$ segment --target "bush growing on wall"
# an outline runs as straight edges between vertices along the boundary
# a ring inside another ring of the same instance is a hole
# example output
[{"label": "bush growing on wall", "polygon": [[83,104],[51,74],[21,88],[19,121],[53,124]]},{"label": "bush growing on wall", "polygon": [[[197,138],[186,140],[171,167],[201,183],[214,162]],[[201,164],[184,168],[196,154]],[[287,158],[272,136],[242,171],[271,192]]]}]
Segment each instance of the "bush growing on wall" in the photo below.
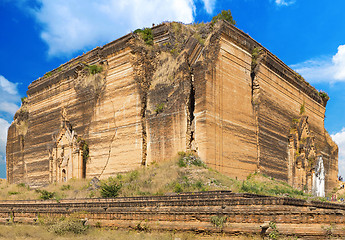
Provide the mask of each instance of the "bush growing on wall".
[{"label": "bush growing on wall", "polygon": [[147,45],[153,45],[153,38],[152,29],[150,28],[145,28],[143,29],[138,29],[133,32],[134,34],[138,34],[144,41]]},{"label": "bush growing on wall", "polygon": [[222,10],[221,13],[220,13],[212,18],[211,24],[212,26],[217,22],[220,20],[224,20],[229,22],[230,24],[235,25],[236,25],[236,22],[234,21],[230,10]]},{"label": "bush growing on wall", "polygon": [[91,75],[94,75],[103,71],[103,67],[98,65],[89,65],[85,67],[89,72]]}]

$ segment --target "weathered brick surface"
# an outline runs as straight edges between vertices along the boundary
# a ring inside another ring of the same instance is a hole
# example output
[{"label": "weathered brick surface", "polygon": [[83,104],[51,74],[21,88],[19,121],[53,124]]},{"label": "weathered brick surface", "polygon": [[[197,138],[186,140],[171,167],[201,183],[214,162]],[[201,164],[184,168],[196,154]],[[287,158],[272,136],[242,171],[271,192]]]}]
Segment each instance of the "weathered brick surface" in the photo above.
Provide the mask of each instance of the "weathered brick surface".
[{"label": "weathered brick surface", "polygon": [[332,225],[332,234],[344,236],[344,232],[340,231],[345,225],[345,205],[288,198],[270,197],[251,194],[237,194],[226,191],[213,191],[215,192],[187,193],[178,195],[122,198],[110,199],[63,199],[58,202],[52,200],[46,201],[0,201],[0,223],[12,222],[34,223],[38,216],[67,216],[76,212],[80,212],[80,218],[87,218],[90,225],[99,223],[103,226],[113,226],[126,228],[131,227],[136,227],[139,223],[152,229],[163,230],[172,230],[205,231],[216,232],[221,230],[210,223],[211,216],[226,216],[227,220],[222,230],[227,233],[260,233],[262,224],[269,222],[275,222],[279,231],[283,234],[309,236],[322,236],[326,234],[326,229]]}]

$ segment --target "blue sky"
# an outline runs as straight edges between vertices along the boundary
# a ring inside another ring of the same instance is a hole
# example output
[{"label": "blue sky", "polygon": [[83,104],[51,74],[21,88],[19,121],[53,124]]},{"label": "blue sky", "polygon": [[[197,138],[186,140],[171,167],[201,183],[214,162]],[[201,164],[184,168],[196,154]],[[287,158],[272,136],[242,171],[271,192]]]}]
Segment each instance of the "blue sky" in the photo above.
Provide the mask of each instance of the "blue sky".
[{"label": "blue sky", "polygon": [[330,99],[327,106],[325,126],[339,146],[339,164],[340,174],[345,176],[345,41],[345,19],[344,15],[345,1],[341,0],[326,1],[306,0],[134,0],[0,0],[0,162],[0,178],[5,178],[5,149],[7,129],[13,119],[13,115],[20,105],[20,97],[25,96],[28,85],[36,79],[74,57],[113,40],[138,28],[146,27],[166,21],[180,21],[186,23],[208,21],[223,9],[230,9],[239,29],[247,33],[299,73],[316,88],[328,92]]}]

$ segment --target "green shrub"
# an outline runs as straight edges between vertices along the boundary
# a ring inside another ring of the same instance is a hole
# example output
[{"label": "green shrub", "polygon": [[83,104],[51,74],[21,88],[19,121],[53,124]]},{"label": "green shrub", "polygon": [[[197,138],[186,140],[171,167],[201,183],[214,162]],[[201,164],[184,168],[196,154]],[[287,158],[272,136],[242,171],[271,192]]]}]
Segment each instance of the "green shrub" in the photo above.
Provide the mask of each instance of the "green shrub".
[{"label": "green shrub", "polygon": [[89,65],[85,67],[89,72],[91,75],[94,75],[103,71],[103,67],[98,65]]},{"label": "green shrub", "polygon": [[329,100],[329,98],[328,94],[324,91],[320,90],[319,92],[319,96],[323,99],[327,101]]},{"label": "green shrub", "polygon": [[62,191],[69,190],[71,189],[71,185],[67,184],[69,185],[65,185],[61,186],[60,190]]},{"label": "green shrub", "polygon": [[52,76],[52,72],[51,71],[46,73],[45,72],[44,77],[48,77]]},{"label": "green shrub", "polygon": [[63,235],[69,233],[80,234],[85,233],[88,228],[88,226],[85,226],[83,222],[81,220],[73,218],[64,218],[66,219],[62,219],[53,224],[49,226],[48,227],[48,231],[54,232],[55,233],[59,235]]},{"label": "green shrub", "polygon": [[212,18],[211,24],[212,26],[217,22],[220,20],[224,20],[229,22],[230,24],[235,25],[236,25],[236,22],[234,21],[230,10],[222,10],[221,13],[220,13]]},{"label": "green shrub", "polygon": [[305,112],[305,105],[304,101],[302,105],[301,103],[300,110],[300,115],[304,114]]},{"label": "green shrub", "polygon": [[100,193],[103,198],[113,198],[118,196],[119,192],[120,188],[121,190],[122,185],[121,183],[117,183],[115,179],[111,177],[109,177],[107,181],[102,181],[100,187]]},{"label": "green shrub", "polygon": [[18,187],[22,187],[25,188],[26,187],[25,183],[18,183],[17,185]]},{"label": "green shrub", "polygon": [[155,110],[156,114],[162,113],[164,110],[164,103],[161,103],[156,105],[156,109]]},{"label": "green shrub", "polygon": [[269,234],[269,239],[279,239],[279,232],[276,226],[275,222],[270,222],[269,225],[272,230]]},{"label": "green shrub", "polygon": [[178,161],[178,166],[181,167],[186,167],[187,166],[186,163],[183,158],[179,158]]},{"label": "green shrub", "polygon": [[223,228],[225,221],[226,223],[227,218],[226,216],[216,215],[214,216],[212,216],[210,220],[210,221],[214,226],[219,228]]},{"label": "green shrub", "polygon": [[130,172],[129,177],[129,181],[132,181],[138,178],[139,177],[139,173],[138,170],[133,170],[135,171]]},{"label": "green shrub", "polygon": [[22,104],[26,103],[27,99],[26,95],[25,97],[21,97],[21,102]]},{"label": "green shrub", "polygon": [[174,187],[174,192],[179,193],[183,192],[183,189],[180,183],[176,183]]},{"label": "green shrub", "polygon": [[20,192],[14,191],[8,191],[8,195],[15,195],[20,194]]},{"label": "green shrub", "polygon": [[51,199],[54,198],[55,194],[55,192],[50,192],[46,190],[36,190],[37,193],[40,193],[40,197],[38,198],[45,200]]},{"label": "green shrub", "polygon": [[153,38],[152,29],[150,28],[146,28],[142,29],[138,29],[133,32],[135,34],[137,34],[144,40],[145,44],[149,45],[153,45]]}]

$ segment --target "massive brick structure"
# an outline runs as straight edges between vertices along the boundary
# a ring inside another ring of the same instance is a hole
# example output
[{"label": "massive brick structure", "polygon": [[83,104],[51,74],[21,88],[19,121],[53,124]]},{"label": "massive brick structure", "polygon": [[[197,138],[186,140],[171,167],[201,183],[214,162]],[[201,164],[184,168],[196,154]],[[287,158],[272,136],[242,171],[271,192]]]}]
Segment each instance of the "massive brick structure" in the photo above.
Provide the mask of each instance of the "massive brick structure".
[{"label": "massive brick structure", "polygon": [[144,165],[171,159],[180,151],[194,151],[211,167],[230,176],[242,179],[256,170],[287,182],[295,187],[321,196],[335,186],[338,172],[337,147],[324,128],[324,119],[327,96],[321,94],[275,56],[249,36],[227,22],[220,21],[213,27],[209,25],[185,25],[178,23],[165,23],[152,28],[153,46],[146,44],[138,33],[131,33],[102,47],[97,48],[64,64],[30,84],[27,99],[18,111],[8,132],[7,153],[7,176],[10,183],[23,182],[37,186],[52,182],[82,177],[94,177],[103,178]]}]

